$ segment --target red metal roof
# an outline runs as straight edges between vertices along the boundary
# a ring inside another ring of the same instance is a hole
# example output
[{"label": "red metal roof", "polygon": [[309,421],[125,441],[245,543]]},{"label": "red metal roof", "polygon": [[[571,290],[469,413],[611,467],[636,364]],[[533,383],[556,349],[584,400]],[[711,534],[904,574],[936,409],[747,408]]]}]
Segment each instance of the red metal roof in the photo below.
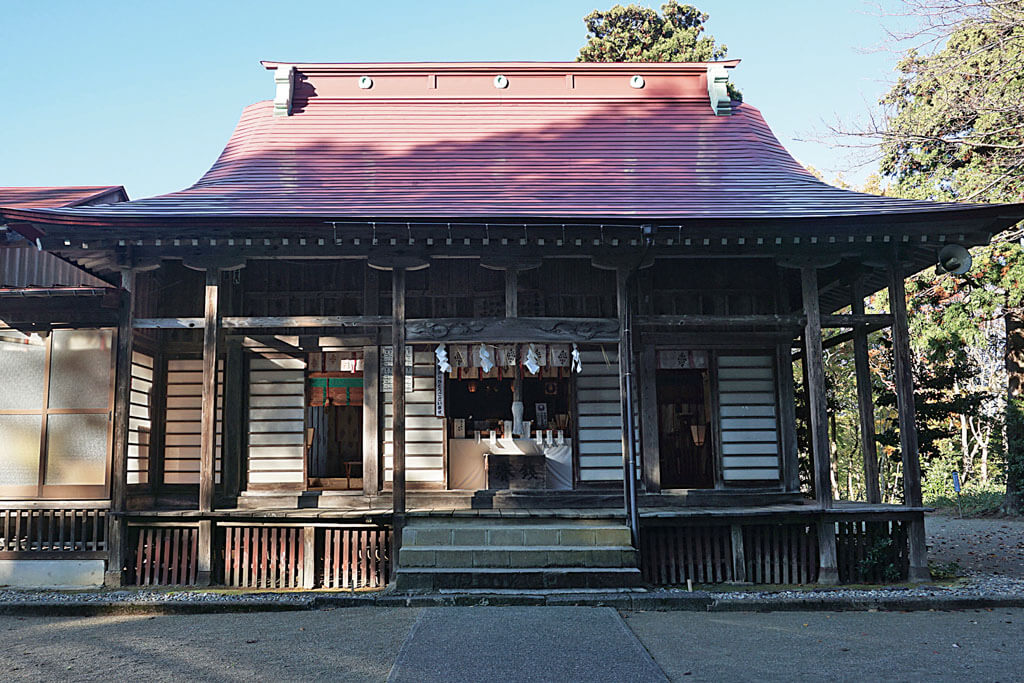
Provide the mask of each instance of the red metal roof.
[{"label": "red metal roof", "polygon": [[111,201],[123,201],[127,199],[123,186],[66,186],[62,187],[0,187],[0,207],[35,208],[52,208],[77,206],[105,199],[108,194]]},{"label": "red metal roof", "polygon": [[[732,116],[715,116],[708,102],[705,64],[409,64],[298,65],[292,116],[273,116],[273,101],[249,105],[217,162],[193,187],[166,195],[107,206],[35,211],[4,211],[9,218],[46,223],[104,224],[178,218],[206,218],[436,219],[461,220],[536,218],[568,219],[711,219],[814,218],[963,211],[979,207],[888,198],[837,189],[815,179],[780,144],[757,109],[746,103],[735,105]],[[630,87],[630,73],[645,77],[643,89]],[[508,77],[508,88],[496,88],[492,79],[499,73]],[[358,75],[372,77],[372,88],[359,88]]]}]

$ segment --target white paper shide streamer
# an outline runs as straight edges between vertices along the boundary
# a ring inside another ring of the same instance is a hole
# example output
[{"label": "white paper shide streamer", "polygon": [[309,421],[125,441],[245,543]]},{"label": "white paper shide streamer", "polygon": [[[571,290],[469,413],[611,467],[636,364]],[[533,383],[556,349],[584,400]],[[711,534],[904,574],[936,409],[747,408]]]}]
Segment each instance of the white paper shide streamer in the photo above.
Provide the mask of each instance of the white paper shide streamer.
[{"label": "white paper shide streamer", "polygon": [[444,344],[439,344],[435,349],[435,355],[438,367],[442,373],[447,373],[451,371],[452,367],[449,361],[448,353]]}]

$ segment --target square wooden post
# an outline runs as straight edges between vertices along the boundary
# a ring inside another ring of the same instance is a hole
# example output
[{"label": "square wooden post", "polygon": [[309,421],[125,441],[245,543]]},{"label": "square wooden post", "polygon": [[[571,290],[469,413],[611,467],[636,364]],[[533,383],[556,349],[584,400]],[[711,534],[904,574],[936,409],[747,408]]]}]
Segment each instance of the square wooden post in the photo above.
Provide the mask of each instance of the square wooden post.
[{"label": "square wooden post", "polygon": [[[816,501],[822,510],[826,511],[833,506],[830,473],[830,456],[825,381],[818,288],[817,269],[813,266],[802,266],[801,279],[803,303],[806,320],[804,333],[806,350],[804,361],[806,369],[808,401],[810,408],[810,428],[814,468]],[[823,515],[817,524],[819,545],[819,583],[838,584],[838,577],[834,523]]]},{"label": "square wooden post", "polygon": [[379,428],[381,420],[379,345],[363,347],[364,370],[363,375],[364,386],[363,413],[363,493],[367,496],[376,496],[379,492],[380,435]]},{"label": "square wooden post", "polygon": [[[903,267],[896,265],[889,268],[889,292],[892,327],[894,370],[894,382],[896,391],[904,486],[904,502],[907,507],[919,508],[923,506],[918,438],[916,427],[914,393],[904,277]],[[909,577],[910,581],[926,581],[930,579],[928,564],[923,516],[917,516],[910,521],[908,531]]]},{"label": "square wooden post", "polygon": [[[858,325],[854,330],[854,352],[856,385],[860,424],[860,436],[862,452],[867,502],[877,504],[881,502],[878,461],[875,437],[875,420],[872,388],[868,360],[867,329],[862,325]],[[863,280],[858,277],[852,284],[852,314],[857,315],[864,315],[864,303]]]},{"label": "square wooden post", "polygon": [[629,280],[633,269],[625,265],[620,265],[616,270],[616,296],[619,330],[618,356],[619,368],[620,406],[622,429],[624,504],[627,521],[632,533],[633,543],[639,547],[639,528],[636,483],[635,437],[632,392],[632,376],[633,356],[631,338],[629,295]]},{"label": "square wooden post", "polygon": [[201,404],[199,510],[203,512],[213,511],[216,448],[217,390],[217,377],[220,333],[219,294],[220,269],[212,267],[206,270],[203,351],[202,399]]},{"label": "square wooden post", "polygon": [[115,369],[114,424],[113,448],[111,466],[111,513],[108,517],[107,550],[107,565],[104,577],[104,584],[109,587],[120,587],[123,583],[123,569],[126,557],[126,527],[124,519],[120,514],[126,510],[127,484],[127,467],[132,359],[133,349],[133,323],[135,300],[135,272],[129,268],[121,271],[121,298],[118,323]]},{"label": "square wooden post", "polygon": [[402,536],[406,515],[405,429],[406,415],[405,376],[405,340],[406,336],[405,321],[406,270],[401,267],[395,267],[392,272],[392,343],[393,351],[392,374],[392,392],[393,420],[392,436],[393,450],[393,528],[392,580],[399,565]]}]

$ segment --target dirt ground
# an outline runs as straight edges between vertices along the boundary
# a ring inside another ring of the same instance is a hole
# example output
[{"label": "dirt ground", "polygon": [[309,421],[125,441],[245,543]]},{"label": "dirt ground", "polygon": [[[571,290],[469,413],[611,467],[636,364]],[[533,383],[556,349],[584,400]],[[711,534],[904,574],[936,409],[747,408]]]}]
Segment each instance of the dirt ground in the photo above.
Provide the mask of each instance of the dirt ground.
[{"label": "dirt ground", "polygon": [[965,518],[936,514],[926,515],[926,530],[930,561],[944,563],[955,562],[969,575],[991,575],[1024,578],[1024,519],[984,518]]}]

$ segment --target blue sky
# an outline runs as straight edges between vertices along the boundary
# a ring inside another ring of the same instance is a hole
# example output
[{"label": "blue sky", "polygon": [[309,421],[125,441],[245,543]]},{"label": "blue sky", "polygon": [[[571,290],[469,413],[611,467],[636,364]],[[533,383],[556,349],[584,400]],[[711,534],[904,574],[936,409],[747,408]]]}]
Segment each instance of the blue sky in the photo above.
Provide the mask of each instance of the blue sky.
[{"label": "blue sky", "polygon": [[[560,0],[506,2],[297,0],[106,2],[0,0],[0,59],[4,96],[0,112],[0,185],[124,184],[133,198],[169,192],[192,184],[217,157],[246,103],[273,97],[272,76],[257,63],[262,59],[297,61],[468,61],[513,60],[572,61],[586,37],[582,16],[615,2]],[[850,120],[862,117],[890,81],[896,55],[887,51],[864,52],[884,42],[883,20],[872,6],[859,0],[775,0],[703,0],[693,3],[710,14],[707,30],[729,47],[729,57],[744,60],[731,75],[748,102],[759,108],[782,141],[801,161],[833,174],[849,165],[845,154],[819,142],[804,142],[837,116]],[[867,170],[846,174],[858,181]]]}]

